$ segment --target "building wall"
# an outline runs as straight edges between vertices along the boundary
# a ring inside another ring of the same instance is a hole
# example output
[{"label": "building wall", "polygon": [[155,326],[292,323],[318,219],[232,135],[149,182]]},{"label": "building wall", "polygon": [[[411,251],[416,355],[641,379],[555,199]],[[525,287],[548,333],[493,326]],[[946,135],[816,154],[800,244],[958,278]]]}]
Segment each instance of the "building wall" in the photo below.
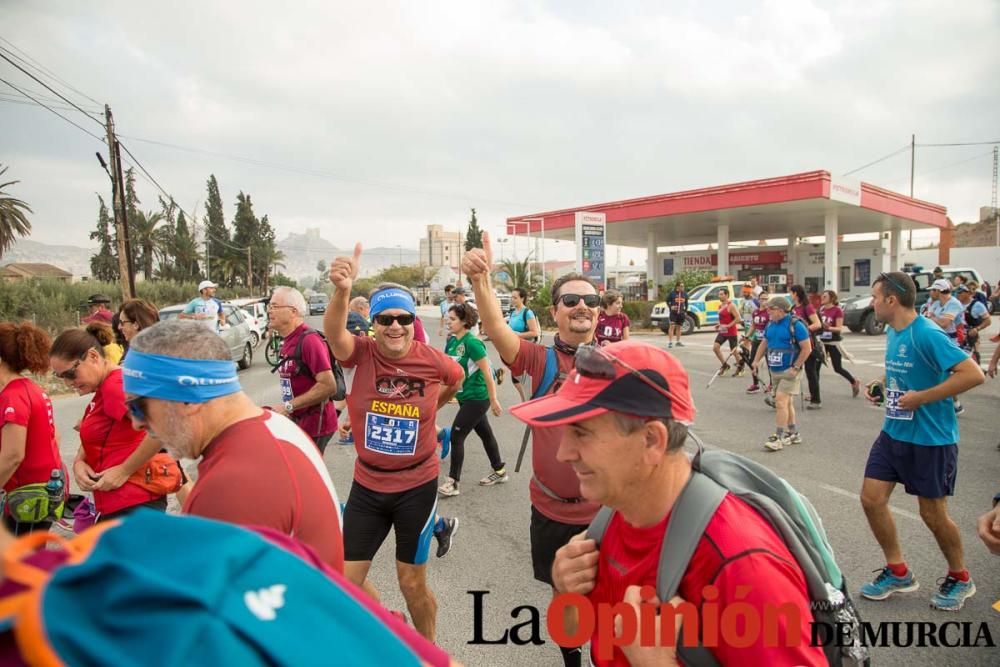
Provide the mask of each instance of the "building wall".
[{"label": "building wall", "polygon": [[[947,266],[958,267],[967,267],[976,269],[983,278],[994,285],[1000,278],[1000,247],[968,247],[952,248]],[[930,270],[939,265],[937,248],[906,251],[901,252],[901,264],[910,263],[921,266],[926,270]]]},{"label": "building wall", "polygon": [[427,237],[420,240],[420,264],[430,266],[448,266],[457,265],[461,260],[461,254],[463,246],[462,236],[460,232],[446,232],[441,225],[427,225]]}]

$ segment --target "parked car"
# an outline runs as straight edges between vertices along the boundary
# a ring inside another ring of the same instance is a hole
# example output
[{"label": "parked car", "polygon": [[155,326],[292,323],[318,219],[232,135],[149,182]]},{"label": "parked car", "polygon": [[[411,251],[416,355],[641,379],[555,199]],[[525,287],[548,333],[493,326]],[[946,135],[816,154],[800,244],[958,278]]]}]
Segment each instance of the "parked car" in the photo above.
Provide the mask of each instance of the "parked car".
[{"label": "parked car", "polygon": [[[879,335],[884,333],[884,324],[876,319],[872,304],[872,298],[869,294],[841,300],[841,306],[844,311],[844,324],[854,333],[864,332],[869,335]],[[917,288],[915,306],[918,311],[929,298],[929,289],[934,280],[933,273],[928,271],[907,272],[914,281]],[[942,267],[943,277],[951,283],[956,275],[962,275],[968,280],[975,280],[981,284],[982,278],[975,269],[964,267]]]},{"label": "parked car", "polygon": [[251,325],[252,331],[256,333],[254,348],[262,340],[266,337],[266,332],[269,326],[269,320],[267,309],[268,298],[247,298],[245,299],[234,299],[228,302],[241,308],[248,313],[252,320]]},{"label": "parked car", "polygon": [[324,294],[312,294],[308,299],[309,315],[325,314],[326,309],[330,298]]},{"label": "parked car", "polygon": [[[718,313],[720,302],[716,296],[719,289],[725,287],[728,291],[732,300],[739,306],[742,301],[742,288],[745,281],[721,281],[697,286],[688,293],[686,317],[681,329],[682,336],[692,333],[697,329],[704,326],[718,326]],[[667,303],[663,301],[656,304],[652,310],[651,321],[666,334],[670,323]]]},{"label": "parked car", "polygon": [[[248,369],[252,365],[254,344],[250,324],[243,310],[226,301],[222,306],[225,322],[219,334],[229,348],[231,357],[241,370]],[[167,320],[178,316],[184,309],[187,304],[179,304],[162,308],[159,312],[160,320]]]}]

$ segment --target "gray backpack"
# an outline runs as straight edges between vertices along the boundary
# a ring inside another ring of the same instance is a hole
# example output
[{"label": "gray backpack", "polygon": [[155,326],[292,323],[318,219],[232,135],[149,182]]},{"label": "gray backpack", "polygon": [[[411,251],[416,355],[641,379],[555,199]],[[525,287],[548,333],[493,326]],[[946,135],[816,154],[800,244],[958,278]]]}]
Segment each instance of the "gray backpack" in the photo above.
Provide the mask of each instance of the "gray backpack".
[{"label": "gray backpack", "polygon": [[[668,601],[676,595],[683,576],[707,525],[728,492],[747,503],[771,524],[797,562],[805,577],[814,620],[818,623],[835,623],[852,624],[854,645],[839,647],[830,642],[824,648],[829,664],[834,667],[870,664],[869,650],[861,642],[861,619],[847,589],[846,582],[836,563],[820,519],[809,500],[763,465],[736,454],[720,450],[704,451],[700,440],[690,432],[699,449],[692,462],[693,474],[675,503],[664,538],[657,571],[656,592],[660,601]],[[688,647],[679,643],[676,654],[688,667],[714,666],[720,664],[707,647]],[[613,509],[602,507],[587,530],[587,536],[600,544],[612,517]]]}]

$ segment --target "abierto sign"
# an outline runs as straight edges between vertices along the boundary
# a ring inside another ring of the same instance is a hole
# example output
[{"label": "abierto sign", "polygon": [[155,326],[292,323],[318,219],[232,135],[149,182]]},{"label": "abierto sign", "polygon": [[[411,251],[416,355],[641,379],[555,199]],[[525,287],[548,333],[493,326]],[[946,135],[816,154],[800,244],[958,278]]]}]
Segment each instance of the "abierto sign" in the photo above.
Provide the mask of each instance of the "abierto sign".
[{"label": "abierto sign", "polygon": [[857,206],[861,206],[861,182],[858,180],[835,176],[831,176],[830,186],[829,199]]},{"label": "abierto sign", "polygon": [[578,272],[589,278],[603,291],[606,281],[606,217],[604,213],[576,212],[575,217],[576,245],[576,267]]}]

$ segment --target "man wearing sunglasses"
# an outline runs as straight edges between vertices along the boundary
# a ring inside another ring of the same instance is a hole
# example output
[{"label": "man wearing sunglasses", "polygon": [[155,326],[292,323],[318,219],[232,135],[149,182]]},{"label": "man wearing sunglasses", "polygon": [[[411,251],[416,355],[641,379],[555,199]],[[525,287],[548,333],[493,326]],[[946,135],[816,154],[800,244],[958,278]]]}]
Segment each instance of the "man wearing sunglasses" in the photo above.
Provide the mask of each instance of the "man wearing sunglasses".
[{"label": "man wearing sunglasses", "polygon": [[[595,329],[599,313],[600,298],[594,285],[583,275],[570,274],[557,279],[551,286],[552,299],[551,314],[557,326],[553,353],[545,346],[521,339],[506,322],[491,283],[492,251],[489,233],[483,232],[483,248],[467,251],[461,269],[471,281],[482,321],[501,359],[510,369],[513,376],[530,375],[533,395],[548,381],[547,393],[556,391],[573,366],[574,355],[579,347],[593,345]],[[551,567],[556,551],[588,526],[599,506],[584,498],[580,490],[580,483],[571,466],[557,460],[556,454],[563,429],[532,426],[532,475],[530,486],[531,512],[530,537],[534,579],[552,586]],[[580,650],[562,648],[565,665],[580,665]],[[557,364],[556,368],[550,367],[553,354]]]},{"label": "man wearing sunglasses", "polygon": [[[634,609],[638,620],[640,602],[660,603],[654,599],[643,599],[642,587],[656,587],[661,548],[676,504],[693,473],[684,445],[695,414],[688,376],[680,362],[668,352],[646,343],[626,341],[602,348],[580,348],[575,359],[575,369],[557,393],[513,407],[510,414],[532,426],[562,432],[556,453],[560,462],[571,467],[579,481],[582,495],[591,503],[602,504],[614,510],[599,546],[582,530],[557,552],[551,573],[557,592],[586,595],[594,609],[624,603]],[[800,609],[797,629],[786,616],[775,629],[779,637],[793,636],[795,629],[803,639],[798,646],[785,647],[783,641],[767,642],[763,633],[748,645],[706,646],[718,665],[827,665],[822,647],[809,645],[811,615],[805,577],[777,531],[743,500],[727,493],[713,514],[695,548],[678,587],[679,596],[700,610],[714,586],[719,611],[736,602],[749,606],[763,619],[766,607],[778,601]],[[610,636],[623,634],[603,627],[600,612],[591,637],[591,663],[602,667],[632,664],[677,665],[673,647],[639,646],[639,632],[632,646],[611,648],[600,644]],[[576,636],[578,619],[563,617],[567,635]]]},{"label": "man wearing sunglasses", "polygon": [[265,526],[293,536],[312,547],[323,561],[340,572],[344,564],[338,498],[325,464],[312,440],[288,418],[259,407],[242,390],[227,344],[203,323],[173,318],[143,330],[132,339],[122,370],[126,402],[134,427],[146,431],[176,458],[199,459],[197,481],[185,500],[182,512],[245,526]]},{"label": "man wearing sunglasses", "polygon": [[416,305],[409,289],[391,282],[377,286],[368,297],[375,336],[352,336],[346,327],[350,294],[360,266],[361,244],[356,245],[352,257],[337,257],[330,266],[330,280],[336,290],[324,317],[324,328],[335,357],[345,369],[356,369],[347,402],[357,455],[352,487],[344,512],[345,576],[378,598],[367,577],[372,561],[391,528],[395,531],[397,577],[416,630],[432,641],[436,638],[437,601],[427,583],[427,567],[431,538],[439,522],[436,517],[439,464],[435,423],[438,409],[457,393],[465,377],[460,365],[440,351],[413,339]]},{"label": "man wearing sunglasses", "polygon": [[940,327],[915,312],[916,286],[909,276],[901,272],[881,273],[871,288],[876,318],[886,323],[885,375],[883,379],[885,412],[884,424],[869,453],[860,499],[872,532],[885,554],[886,563],[874,580],[863,585],[860,593],[871,600],[885,600],[893,594],[918,590],[919,584],[905,562],[896,527],[888,502],[897,484],[902,483],[907,494],[917,496],[921,518],[933,534],[947,562],[948,571],[930,601],[933,608],[957,612],[976,589],[965,567],[961,533],[947,511],[947,497],[954,494],[957,470],[958,423],[952,403],[953,397],[985,381],[982,371]]}]

